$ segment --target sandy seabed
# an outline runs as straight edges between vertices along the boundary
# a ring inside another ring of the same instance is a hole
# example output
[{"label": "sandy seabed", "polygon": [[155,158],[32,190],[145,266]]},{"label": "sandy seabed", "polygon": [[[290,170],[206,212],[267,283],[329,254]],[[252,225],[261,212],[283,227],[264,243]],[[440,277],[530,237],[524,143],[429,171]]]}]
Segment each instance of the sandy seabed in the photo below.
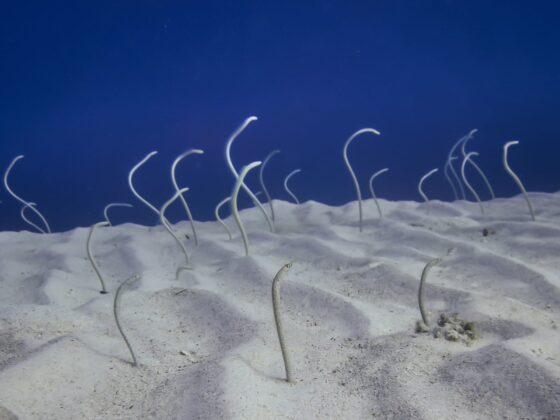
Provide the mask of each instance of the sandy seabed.
[{"label": "sandy seabed", "polygon": [[[380,202],[386,216],[380,219],[372,199],[364,202],[364,231],[359,234],[356,201],[337,208],[310,201],[298,206],[275,200],[277,233],[270,233],[257,208],[241,212],[249,237],[251,254],[248,258],[231,217],[227,221],[235,235],[231,241],[217,222],[196,223],[200,245],[186,241],[194,269],[174,274],[185,261],[180,248],[162,226],[148,227],[130,224],[97,229],[92,247],[110,293],[101,295],[99,282],[86,255],[87,227],[50,235],[0,232],[0,419],[326,419],[389,418],[404,419],[559,419],[560,411],[560,194],[530,193],[538,220],[532,223],[522,196],[484,203],[486,214],[481,216],[477,203]],[[456,313],[475,324],[477,338],[467,343],[415,332],[415,323],[420,317],[417,301],[420,274],[427,262],[439,256],[443,261],[430,271],[425,288],[425,305],[434,326],[440,313]],[[270,302],[273,275],[287,262],[295,263],[282,282],[282,315],[296,383],[287,384]],[[126,278],[139,273],[142,279],[123,290],[119,305],[120,319],[140,364],[132,367],[130,355],[117,329],[112,308],[116,288]],[[181,237],[192,232],[186,221],[174,226]]]}]

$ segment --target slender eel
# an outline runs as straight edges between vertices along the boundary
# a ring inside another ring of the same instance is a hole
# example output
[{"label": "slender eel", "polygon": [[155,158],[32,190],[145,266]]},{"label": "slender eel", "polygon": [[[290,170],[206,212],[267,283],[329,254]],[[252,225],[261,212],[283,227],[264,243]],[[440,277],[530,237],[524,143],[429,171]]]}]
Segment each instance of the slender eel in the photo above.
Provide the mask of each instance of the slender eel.
[{"label": "slender eel", "polygon": [[470,160],[471,156],[478,156],[478,152],[470,152],[464,157],[461,168],[461,174],[464,182],[467,187],[473,195],[477,201],[480,207],[481,213],[482,214],[484,214],[484,208],[480,199],[480,198],[473,187],[472,186],[467,180],[465,173],[465,168],[466,162]]},{"label": "slender eel", "polygon": [[3,179],[4,185],[9,194],[18,201],[25,206],[29,207],[41,220],[45,226],[47,232],[51,233],[50,227],[47,221],[43,215],[38,211],[34,205],[31,205],[26,201],[17,195],[10,187],[8,181],[8,177],[13,167],[19,160],[24,158],[24,155],[18,155],[10,164],[6,170]]},{"label": "slender eel", "polygon": [[449,174],[449,172],[450,162],[457,159],[457,157],[453,156],[452,156],[448,162],[447,160],[444,166],[444,174],[452,189],[455,201],[456,200],[458,200],[458,196],[456,188]]},{"label": "slender eel", "polygon": [[[454,167],[452,161],[455,160],[451,158],[448,162],[448,167],[450,170],[451,174],[453,178],[457,183],[459,187],[459,191],[461,194],[461,199],[465,200],[466,199],[466,195],[461,181]],[[459,159],[457,158],[455,157],[455,159]]]},{"label": "slender eel", "polygon": [[149,202],[138,193],[134,187],[132,180],[135,173],[139,168],[143,165],[152,157],[158,153],[157,151],[152,151],[147,155],[130,170],[128,177],[128,185],[132,192],[136,197],[138,199],[157,215],[159,216],[159,211],[154,205]]},{"label": "slender eel", "polygon": [[177,277],[181,269],[191,269],[190,259],[188,253],[184,244],[173,230],[169,222],[165,216],[165,212],[169,206],[183,194],[189,190],[189,188],[182,188],[177,191],[168,201],[164,203],[159,212],[160,220],[164,227],[175,240],[181,249],[185,257],[186,263],[186,267],[183,267],[177,271]]},{"label": "slender eel", "polygon": [[238,176],[232,192],[231,201],[231,211],[233,215],[237,225],[241,233],[244,245],[245,251],[245,255],[248,256],[249,254],[249,244],[247,235],[243,224],[239,215],[238,209],[238,205],[237,200],[239,191],[248,172],[257,166],[262,165],[260,161],[250,163],[249,165],[243,167],[239,176]]},{"label": "slender eel", "polygon": [[520,189],[527,203],[533,221],[537,220],[536,219],[532,205],[528,195],[520,179],[513,171],[510,167],[508,163],[508,150],[510,146],[519,144],[519,141],[510,141],[505,144],[503,148],[503,164],[505,169],[508,173],[514,180]]},{"label": "slender eel", "polygon": [[343,155],[344,161],[352,178],[355,188],[358,202],[359,210],[359,231],[362,232],[362,199],[361,192],[357,178],[353,170],[348,158],[347,151],[350,144],[356,137],[364,133],[371,133],[376,135],[380,135],[380,132],[372,128],[365,128],[357,131],[348,138],[344,146],[343,151]]},{"label": "slender eel", "polygon": [[425,180],[433,174],[437,172],[439,168],[434,168],[423,176],[422,177],[419,182],[418,187],[418,191],[426,203],[430,202],[429,201],[428,197],[427,197],[422,188],[422,186]]},{"label": "slender eel", "polygon": [[117,327],[121,335],[127,346],[133,360],[132,365],[134,366],[138,366],[137,360],[135,356],[134,352],[130,343],[121,327],[118,316],[118,303],[121,292],[124,286],[131,284],[139,280],[141,276],[135,275],[122,282],[117,289],[114,300],[113,307],[113,311]]},{"label": "slender eel", "polygon": [[273,204],[271,198],[267,189],[264,182],[263,175],[264,170],[268,162],[275,154],[280,153],[280,150],[274,150],[267,156],[263,162],[263,163],[259,169],[259,178],[261,186],[262,189],[266,197],[270,207],[271,214],[271,218],[274,223],[275,220],[275,216]]},{"label": "slender eel", "polygon": [[[176,158],[173,163],[171,169],[171,176],[172,182],[176,192],[180,191],[176,178],[176,168],[179,163],[184,159],[189,156],[193,154],[203,154],[205,151],[198,149],[190,149],[185,152]],[[186,200],[182,194],[180,194],[179,197],[182,203],[189,221],[191,228],[195,245],[198,245],[198,239],[191,211]]]},{"label": "slender eel", "polygon": [[22,207],[20,211],[20,215],[23,220],[28,224],[36,229],[41,233],[47,233],[47,232],[29,219],[27,217],[25,213],[25,210],[36,205],[37,204],[33,202],[29,202],[29,203],[23,206]]},{"label": "slender eel", "polygon": [[430,269],[441,262],[441,258],[435,258],[428,262],[422,271],[420,283],[418,291],[418,302],[421,315],[423,323],[427,326],[429,326],[429,321],[426,313],[424,308],[423,299],[423,289],[426,278]]},{"label": "slender eel", "polygon": [[295,202],[296,204],[300,204],[299,200],[298,199],[293,192],[289,189],[288,184],[289,179],[294,175],[302,171],[300,170],[302,169],[298,169],[294,170],[287,175],[284,181],[284,187],[287,192],[292,198]]},{"label": "slender eel", "polygon": [[104,281],[98,266],[91,249],[91,243],[94,232],[99,227],[109,226],[109,222],[105,221],[101,221],[91,226],[88,236],[87,241],[86,248],[88,257],[100,282],[102,287],[101,294],[105,294],[108,293],[106,289]]},{"label": "slender eel", "polygon": [[[471,159],[470,158],[469,162],[473,168],[477,171],[483,180],[486,185],[486,186],[490,193],[492,199],[495,199],[495,194],[493,189],[488,179],[480,167]],[[461,150],[463,158],[467,155],[466,149],[466,145],[468,142],[472,137],[471,135],[471,137],[467,137],[463,142],[461,146]]]},{"label": "slender eel", "polygon": [[272,298],[274,317],[280,346],[284,363],[286,378],[287,383],[293,383],[294,379],[292,367],[287,349],[284,330],[282,320],[280,314],[280,281],[291,268],[293,263],[288,263],[281,268],[273,279],[272,288]]},{"label": "slender eel", "polygon": [[[240,177],[233,165],[231,158],[231,147],[233,143],[236,139],[245,129],[250,123],[257,120],[258,118],[254,116],[251,116],[244,121],[232,134],[228,140],[226,144],[225,154],[227,163],[236,180]],[[254,204],[258,207],[264,216],[271,232],[274,232],[274,226],[268,214],[258,199],[252,191],[248,187],[244,182],[240,185],[249,196]]]},{"label": "slender eel", "polygon": [[230,240],[232,239],[232,235],[230,230],[226,223],[223,220],[219,215],[219,211],[221,207],[231,200],[231,197],[227,197],[220,201],[217,205],[214,213],[217,221],[223,226],[226,231],[228,235]]},{"label": "slender eel", "polygon": [[369,184],[370,192],[373,198],[375,203],[378,210],[379,216],[381,218],[383,217],[380,205],[379,205],[373,186],[373,181],[380,175],[388,171],[390,169],[386,168],[383,168],[372,175],[369,180]]},{"label": "slender eel", "polygon": [[104,214],[105,219],[112,227],[112,224],[110,220],[108,215],[108,211],[110,208],[117,207],[126,207],[131,208],[134,206],[128,203],[123,203],[117,202],[115,203],[111,203],[106,206],[105,207],[103,212]]},{"label": "slender eel", "polygon": [[460,144],[468,138],[472,137],[478,130],[477,129],[473,129],[466,135],[460,138],[453,146],[450,151],[448,155],[447,163],[450,170],[453,176],[458,184],[461,194],[463,200],[466,199],[466,196],[462,183],[453,166],[451,157],[452,157],[455,150]]}]

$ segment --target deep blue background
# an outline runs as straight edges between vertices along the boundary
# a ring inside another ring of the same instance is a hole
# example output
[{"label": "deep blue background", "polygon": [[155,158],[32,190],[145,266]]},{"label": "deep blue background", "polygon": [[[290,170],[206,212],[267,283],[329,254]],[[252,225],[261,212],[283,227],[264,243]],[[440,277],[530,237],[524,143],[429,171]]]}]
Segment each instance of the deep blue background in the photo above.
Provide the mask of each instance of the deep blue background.
[{"label": "deep blue background", "polygon": [[[156,218],[131,195],[126,182],[128,170],[152,149],[160,152],[137,174],[137,188],[159,206],[172,194],[168,167],[175,156],[188,148],[204,148],[206,155],[188,158],[179,169],[180,184],[192,188],[188,195],[196,219],[210,219],[214,205],[229,192],[234,182],[225,165],[223,147],[230,132],[251,114],[260,117],[234,145],[233,157],[237,167],[263,158],[274,148],[283,150],[270,164],[266,176],[273,196],[287,200],[281,179],[295,167],[304,170],[291,181],[300,198],[340,204],[356,198],[340,154],[346,138],[357,129],[370,126],[380,130],[383,136],[358,138],[349,152],[366,197],[369,174],[387,165],[392,170],[377,183],[378,195],[391,199],[419,199],[415,188],[420,176],[435,166],[441,167],[453,142],[474,127],[481,131],[469,147],[480,152],[479,164],[486,170],[499,196],[510,196],[519,192],[501,168],[501,147],[508,140],[519,139],[521,144],[511,149],[510,162],[530,190],[551,191],[559,190],[560,30],[557,2],[421,1],[392,1],[190,2],[18,2],[2,6],[0,17],[0,168],[2,173],[14,156],[25,154],[10,177],[13,188],[26,199],[37,203],[56,231],[101,221],[103,205],[114,200],[135,203],[135,209],[115,210],[114,220],[153,224]],[[19,219],[19,205],[1,188],[0,229],[19,230],[27,226]],[[452,199],[441,173],[427,183],[426,190],[433,198]],[[255,173],[248,182],[257,189]],[[179,207],[170,214],[180,218]]]}]

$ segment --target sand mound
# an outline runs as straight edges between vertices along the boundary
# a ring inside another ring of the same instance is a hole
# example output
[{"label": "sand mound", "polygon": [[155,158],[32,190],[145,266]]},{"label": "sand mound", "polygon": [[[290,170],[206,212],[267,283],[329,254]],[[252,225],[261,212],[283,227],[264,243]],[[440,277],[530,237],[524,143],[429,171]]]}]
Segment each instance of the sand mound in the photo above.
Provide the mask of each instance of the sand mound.
[{"label": "sand mound", "polygon": [[[110,292],[101,296],[99,282],[85,254],[86,228],[58,234],[0,233],[0,419],[47,419],[100,418],[160,419],[225,418],[397,418],[401,419],[556,418],[560,410],[560,234],[559,194],[534,194],[537,222],[531,222],[519,197],[485,203],[487,215],[482,218],[475,203],[381,202],[386,217],[379,219],[373,201],[364,202],[364,232],[358,233],[356,202],[335,208],[311,201],[298,206],[276,201],[277,233],[269,233],[258,209],[241,212],[249,235],[251,255],[247,258],[232,219],[225,220],[235,233],[232,241],[218,223],[197,223],[200,246],[186,241],[194,269],[174,275],[185,259],[172,237],[161,226],[147,227],[129,224],[97,230],[93,250]],[[296,383],[287,385],[271,305],[272,277],[287,261],[295,263],[282,282],[282,315]],[[437,256],[443,261],[431,271],[425,284],[425,305],[434,326],[440,313],[458,313],[461,320],[449,315],[439,327],[441,336],[458,335],[458,341],[439,340],[432,335],[413,332],[420,315],[416,301],[420,274],[426,263]],[[117,285],[136,273],[142,278],[122,292],[119,311],[121,322],[140,364],[132,367],[130,355],[115,325],[111,308]],[[187,222],[175,226],[181,237],[191,232]]]}]

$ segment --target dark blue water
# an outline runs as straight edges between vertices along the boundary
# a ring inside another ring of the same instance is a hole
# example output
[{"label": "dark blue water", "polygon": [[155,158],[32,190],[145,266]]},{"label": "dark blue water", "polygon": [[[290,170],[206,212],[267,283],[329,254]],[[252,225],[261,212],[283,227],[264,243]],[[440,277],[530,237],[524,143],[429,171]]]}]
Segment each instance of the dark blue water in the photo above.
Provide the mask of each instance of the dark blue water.
[{"label": "dark blue water", "polygon": [[[510,162],[529,190],[554,191],[559,189],[560,71],[558,8],[553,2],[372,1],[222,2],[143,3],[19,2],[3,6],[0,16],[0,166],[2,173],[16,155],[24,154],[9,178],[14,190],[25,199],[36,203],[57,232],[102,220],[102,208],[111,201],[132,202],[136,207],[114,211],[115,222],[156,223],[156,217],[132,196],[126,183],[129,169],[152,149],[160,152],[139,171],[136,181],[139,190],[159,207],[173,193],[168,170],[174,157],[188,148],[203,148],[206,154],[185,159],[178,172],[180,184],[191,188],[187,196],[196,220],[209,220],[215,204],[230,192],[234,181],[226,166],[222,150],[228,136],[248,115],[260,117],[233,146],[233,159],[238,167],[263,158],[273,149],[282,149],[267,167],[266,178],[274,198],[289,199],[282,186],[283,177],[297,167],[303,170],[290,183],[300,199],[340,204],[356,198],[340,154],[346,138],[360,127],[374,127],[383,134],[377,138],[365,135],[354,142],[349,153],[366,198],[368,177],[386,165],[391,171],[378,180],[377,193],[384,198],[420,200],[415,188],[421,175],[438,166],[441,171],[425,183],[429,197],[447,200],[454,198],[441,172],[449,147],[472,128],[480,129],[469,149],[481,152],[477,162],[486,171],[498,195],[504,197],[519,193],[500,165],[502,145],[513,138],[522,142],[510,150]],[[19,216],[20,205],[0,188],[0,230],[20,230],[27,227]],[[470,173],[483,198],[489,197],[474,173]],[[172,220],[182,217],[179,206],[169,211]],[[256,173],[249,176],[249,184],[258,190]]]}]

